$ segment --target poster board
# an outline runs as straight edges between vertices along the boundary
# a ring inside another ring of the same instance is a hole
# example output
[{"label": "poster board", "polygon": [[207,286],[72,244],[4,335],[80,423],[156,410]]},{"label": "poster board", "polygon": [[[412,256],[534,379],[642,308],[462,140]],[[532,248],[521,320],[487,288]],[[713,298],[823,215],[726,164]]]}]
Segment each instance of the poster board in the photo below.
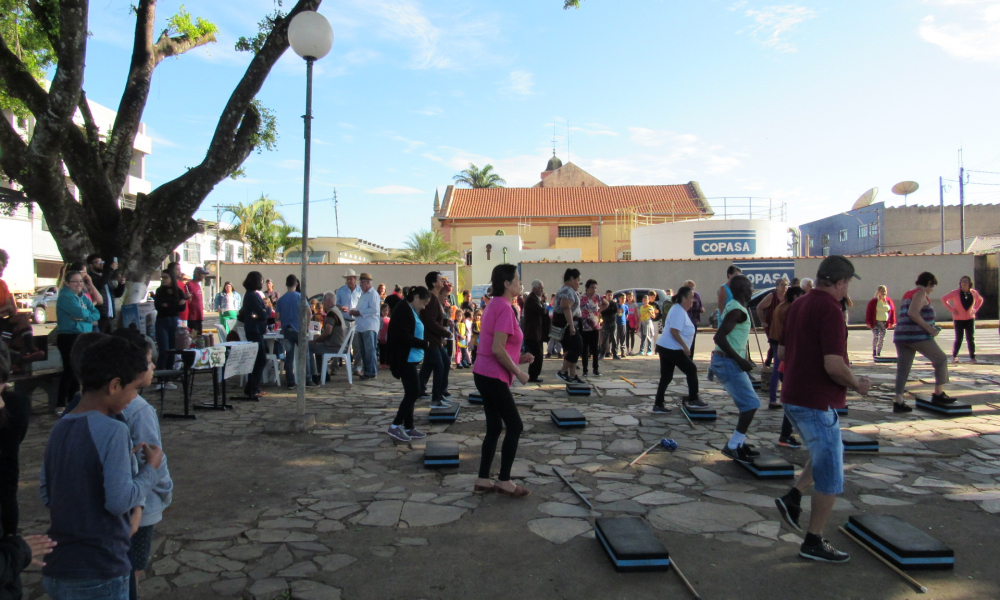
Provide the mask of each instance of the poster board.
[{"label": "poster board", "polygon": [[144,334],[155,338],[155,311],[153,302],[141,302],[143,303],[126,304],[121,307],[123,326],[127,328],[134,324],[137,329]]},{"label": "poster board", "polygon": [[222,347],[230,347],[229,355],[225,362],[224,378],[228,379],[235,376],[248,375],[252,372],[259,348],[258,344],[253,342],[228,342],[219,346]]}]

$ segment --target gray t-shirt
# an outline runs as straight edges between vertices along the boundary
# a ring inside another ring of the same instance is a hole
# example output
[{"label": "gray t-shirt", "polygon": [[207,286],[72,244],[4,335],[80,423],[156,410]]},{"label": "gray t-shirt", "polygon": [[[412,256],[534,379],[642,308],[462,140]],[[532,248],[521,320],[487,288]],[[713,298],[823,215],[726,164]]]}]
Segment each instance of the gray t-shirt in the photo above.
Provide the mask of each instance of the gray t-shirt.
[{"label": "gray t-shirt", "polygon": [[564,286],[556,293],[556,302],[554,306],[554,312],[557,313],[562,314],[562,299],[569,299],[572,303],[572,315],[574,319],[581,319],[580,298],[578,292],[569,286]]}]

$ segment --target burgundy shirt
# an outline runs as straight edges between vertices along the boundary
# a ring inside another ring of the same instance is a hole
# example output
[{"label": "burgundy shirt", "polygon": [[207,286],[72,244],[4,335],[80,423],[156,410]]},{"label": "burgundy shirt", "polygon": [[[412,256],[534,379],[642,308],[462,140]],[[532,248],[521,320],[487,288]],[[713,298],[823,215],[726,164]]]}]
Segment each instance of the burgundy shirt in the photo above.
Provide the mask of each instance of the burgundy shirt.
[{"label": "burgundy shirt", "polygon": [[840,304],[830,293],[815,289],[790,304],[779,344],[785,346],[784,376],[780,402],[824,411],[830,408],[842,408],[846,406],[846,396],[847,388],[835,382],[826,371],[824,365],[824,355],[839,355],[848,364],[846,341],[846,324]]},{"label": "burgundy shirt", "polygon": [[204,320],[203,295],[202,286],[197,282],[192,280],[187,282],[186,286],[187,290],[192,296],[191,300],[187,304],[187,320]]}]

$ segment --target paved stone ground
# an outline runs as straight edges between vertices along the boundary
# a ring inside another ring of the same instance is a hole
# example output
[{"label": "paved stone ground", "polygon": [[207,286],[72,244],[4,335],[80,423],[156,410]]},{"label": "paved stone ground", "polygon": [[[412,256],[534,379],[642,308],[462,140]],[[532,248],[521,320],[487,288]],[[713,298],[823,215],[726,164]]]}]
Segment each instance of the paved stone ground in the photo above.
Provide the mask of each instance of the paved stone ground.
[{"label": "paved stone ground", "polygon": [[[852,553],[851,564],[834,566],[814,564],[796,557],[799,538],[781,523],[772,502],[790,483],[758,480],[718,452],[732,430],[737,412],[721,387],[704,379],[709,335],[701,333],[699,359],[704,397],[719,410],[718,422],[691,427],[678,412],[653,416],[649,411],[659,372],[655,357],[602,362],[603,377],[590,379],[597,392],[588,398],[569,399],[554,376],[556,361],[546,361],[545,385],[515,388],[525,428],[513,474],[534,493],[525,500],[472,495],[484,425],[482,411],[465,398],[474,388],[469,370],[452,371],[451,393],[463,406],[456,424],[426,427],[427,404],[418,407],[418,425],[433,434],[421,443],[395,444],[384,434],[401,396],[401,386],[383,370],[376,381],[357,383],[349,390],[342,376],[309,394],[308,404],[319,425],[310,433],[281,436],[264,434],[264,424],[286,418],[294,408],[294,395],[276,387],[260,403],[241,403],[228,413],[199,413],[197,421],[163,421],[163,440],[176,486],[174,503],[157,529],[153,558],[141,591],[145,598],[440,598],[687,597],[677,577],[672,573],[616,574],[593,536],[592,516],[644,515],[704,598],[908,598],[914,594],[901,579],[834,529],[852,513],[898,514],[956,549],[955,571],[915,573],[934,598],[1000,598],[1000,575],[993,552],[1000,510],[1000,404],[1000,385],[1000,358],[995,341],[980,341],[981,364],[953,366],[949,392],[975,405],[972,417],[941,419],[919,411],[901,416],[890,412],[894,366],[871,364],[868,332],[853,331],[850,346],[856,369],[878,384],[866,400],[852,395],[842,427],[879,437],[883,451],[876,455],[848,455],[846,494],[838,500],[827,536],[839,547]],[[22,451],[22,526],[26,533],[45,531],[47,515],[37,498],[37,473],[52,418],[37,413]],[[751,441],[801,467],[807,454],[775,446],[782,412],[763,409],[751,428]],[[461,444],[461,468],[432,471],[421,466],[422,451],[427,440],[454,440]],[[549,419],[550,408],[577,406],[589,419],[586,429],[560,430]],[[627,463],[662,437],[675,438],[680,448],[672,454],[657,448],[633,469]],[[558,467],[592,502],[596,512],[589,511],[552,472]],[[928,390],[929,364],[918,359],[909,389]],[[43,596],[38,572],[25,574],[30,599]],[[668,389],[675,401],[687,390],[682,380]],[[210,396],[210,385],[198,385],[199,400]],[[980,330],[980,337],[996,340],[995,330]],[[940,342],[950,348],[951,331],[945,331]],[[169,397],[168,408],[176,411],[179,398]]]}]

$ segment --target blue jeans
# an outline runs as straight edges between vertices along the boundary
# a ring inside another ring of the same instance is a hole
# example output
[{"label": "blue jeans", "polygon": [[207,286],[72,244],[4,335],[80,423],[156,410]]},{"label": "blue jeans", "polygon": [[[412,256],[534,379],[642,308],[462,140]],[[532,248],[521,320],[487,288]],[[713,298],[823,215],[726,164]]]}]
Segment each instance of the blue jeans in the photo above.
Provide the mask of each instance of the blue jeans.
[{"label": "blue jeans", "polygon": [[446,384],[445,380],[446,376],[447,361],[446,354],[444,347],[439,346],[428,348],[425,352],[423,364],[419,374],[421,389],[426,391],[427,382],[433,371],[434,378],[432,389],[432,400],[440,400],[444,398],[443,394]]},{"label": "blue jeans", "polygon": [[815,490],[820,493],[830,495],[843,493],[843,460],[844,450],[838,416],[835,410],[829,409],[824,411],[790,404],[784,404],[784,414],[801,436],[809,451]]},{"label": "blue jeans", "polygon": [[[287,343],[285,345],[285,371],[286,381],[288,386],[294,386],[296,381],[294,374],[295,364],[295,359],[299,338],[298,331],[290,328],[286,326],[283,330],[284,339]],[[312,358],[307,356],[307,381],[312,379],[314,370]]]},{"label": "blue jeans", "polygon": [[748,373],[741,369],[735,360],[727,357],[718,355],[713,353],[711,359],[711,367],[719,381],[731,396],[740,413],[760,408],[760,400],[753,386]]},{"label": "blue jeans", "polygon": [[360,344],[361,350],[360,357],[363,360],[364,368],[363,372],[365,376],[374,377],[377,375],[378,366],[376,354],[378,331],[355,332],[356,338],[360,338]]},{"label": "blue jeans", "polygon": [[173,354],[170,350],[175,350],[176,340],[176,332],[179,325],[179,318],[176,316],[172,317],[157,317],[154,328],[156,341],[159,352],[157,369],[164,370],[172,368],[173,364]]},{"label": "blue jeans", "polygon": [[54,600],[129,600],[129,575],[113,578],[114,579],[82,580],[59,579],[48,577],[43,577],[43,583],[46,593]]}]

